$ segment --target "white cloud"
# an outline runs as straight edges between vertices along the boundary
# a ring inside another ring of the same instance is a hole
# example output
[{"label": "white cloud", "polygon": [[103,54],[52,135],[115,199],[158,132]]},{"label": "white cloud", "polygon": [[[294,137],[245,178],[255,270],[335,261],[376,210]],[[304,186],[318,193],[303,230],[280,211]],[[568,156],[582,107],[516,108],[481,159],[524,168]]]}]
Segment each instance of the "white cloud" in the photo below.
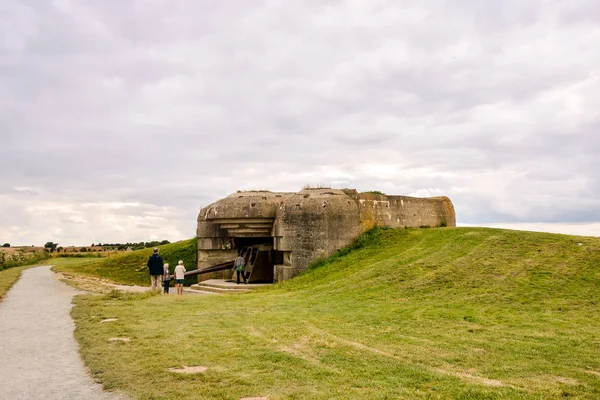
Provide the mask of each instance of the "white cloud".
[{"label": "white cloud", "polygon": [[[21,215],[13,220],[14,225],[1,226],[0,237],[14,245],[40,244],[49,241],[57,242],[63,245],[79,245],[102,242],[110,242],[149,241],[157,238],[173,241],[193,236],[193,229],[190,229],[190,223],[182,224],[180,212],[172,207],[159,207],[150,204],[134,203],[87,203],[69,202],[59,199],[41,199],[30,201],[28,206],[23,208],[16,202],[9,199],[2,204],[10,206],[0,212],[0,219],[7,220],[12,209],[22,209]],[[29,221],[29,227],[20,225],[21,221]]]}]

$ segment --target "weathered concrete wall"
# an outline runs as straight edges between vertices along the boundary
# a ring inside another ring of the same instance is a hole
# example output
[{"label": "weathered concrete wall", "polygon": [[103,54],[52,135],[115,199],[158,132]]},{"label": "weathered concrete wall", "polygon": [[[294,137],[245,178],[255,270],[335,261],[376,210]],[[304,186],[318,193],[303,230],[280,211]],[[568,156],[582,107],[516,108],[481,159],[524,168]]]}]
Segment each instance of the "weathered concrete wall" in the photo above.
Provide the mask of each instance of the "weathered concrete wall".
[{"label": "weathered concrete wall", "polygon": [[[198,215],[197,235],[198,241],[198,269],[229,261],[236,257],[237,251],[234,247],[234,238],[271,237],[273,223],[278,207],[292,194],[260,191],[250,191],[248,192],[234,193],[203,208]],[[208,279],[230,279],[234,271],[228,270],[199,275],[197,280],[202,281]]]},{"label": "weathered concrete wall", "polygon": [[311,262],[320,257],[325,257],[345,246],[361,232],[358,204],[341,190],[323,189],[306,189],[287,199],[279,208],[275,222],[273,232],[275,239],[274,246],[275,250],[291,252],[291,263],[293,275],[307,268]]},{"label": "weathered concrete wall", "polygon": [[376,225],[394,228],[415,227],[423,227],[456,226],[455,214],[453,206],[450,200],[446,197],[424,198],[417,198],[405,196],[392,196],[372,194],[357,194],[356,198],[359,204],[361,224],[367,229]]},{"label": "weathered concrete wall", "polygon": [[[327,257],[337,250],[347,245],[360,234],[376,225],[395,228],[418,227],[455,226],[456,222],[453,204],[447,197],[421,198],[360,193],[355,190],[315,189],[305,189],[298,193],[246,192],[233,194],[202,209],[198,217],[198,269],[234,259],[235,255],[235,240],[242,238],[273,238],[273,249],[282,252],[283,263],[276,264],[274,273],[275,279],[286,279],[306,269],[311,262],[321,257]],[[230,277],[231,272],[210,275],[214,277]]]},{"label": "weathered concrete wall", "polygon": [[260,218],[274,218],[278,208],[292,193],[285,193],[261,191],[246,191],[232,194],[223,199],[217,201],[202,209],[198,219],[208,220],[229,219],[247,218],[251,219]]}]

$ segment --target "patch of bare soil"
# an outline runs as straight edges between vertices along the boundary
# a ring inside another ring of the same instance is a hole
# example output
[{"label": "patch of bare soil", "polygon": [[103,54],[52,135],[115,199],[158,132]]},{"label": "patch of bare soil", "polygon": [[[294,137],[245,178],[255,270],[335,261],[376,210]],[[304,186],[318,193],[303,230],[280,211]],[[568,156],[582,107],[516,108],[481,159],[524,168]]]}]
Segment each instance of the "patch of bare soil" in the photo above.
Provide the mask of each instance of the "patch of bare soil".
[{"label": "patch of bare soil", "polygon": [[592,375],[600,376],[600,372],[589,369],[588,369],[583,372],[585,372]]},{"label": "patch of bare soil", "polygon": [[321,363],[308,337],[301,337],[298,343],[295,343],[290,346],[281,346],[280,349],[285,352],[302,359],[314,365],[320,364]]},{"label": "patch of bare soil", "polygon": [[452,376],[474,383],[482,384],[483,385],[497,387],[504,386],[504,383],[498,380],[481,377],[465,372],[459,372],[449,371],[441,369],[436,369],[435,371],[442,374]]},{"label": "patch of bare soil", "polygon": [[115,284],[108,280],[94,277],[79,275],[74,275],[62,273],[56,273],[61,281],[69,285],[81,290],[93,293],[101,293],[99,294],[107,293],[114,289],[129,292],[140,292],[147,291],[149,287],[123,285]]},{"label": "patch of bare soil", "polygon": [[185,366],[182,368],[169,368],[168,370],[169,372],[187,374],[192,374],[205,372],[208,368],[203,366]]},{"label": "patch of bare soil", "polygon": [[130,342],[131,340],[131,338],[127,337],[113,337],[109,339],[109,341],[114,342]]},{"label": "patch of bare soil", "polygon": [[568,385],[578,385],[579,383],[576,379],[564,377],[556,376],[552,376],[554,377],[549,377],[549,381]]}]

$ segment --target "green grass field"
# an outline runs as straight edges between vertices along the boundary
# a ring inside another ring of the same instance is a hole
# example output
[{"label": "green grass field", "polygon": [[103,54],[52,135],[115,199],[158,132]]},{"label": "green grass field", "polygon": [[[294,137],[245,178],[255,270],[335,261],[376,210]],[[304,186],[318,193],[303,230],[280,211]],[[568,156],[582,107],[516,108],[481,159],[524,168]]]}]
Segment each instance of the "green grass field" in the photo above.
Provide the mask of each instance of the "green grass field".
[{"label": "green grass field", "polygon": [[[122,390],[138,399],[236,399],[262,396],[277,399],[600,399],[600,298],[600,240],[596,238],[476,228],[443,228],[374,231],[354,250],[335,256],[291,281],[250,294],[223,296],[194,296],[174,297],[114,292],[103,296],[77,296],[72,314],[76,322],[76,333],[84,360],[93,374],[106,388]],[[168,367],[207,366],[206,372],[192,375],[170,373]],[[130,342],[110,342],[111,337],[128,337]],[[119,318],[113,323],[99,323],[104,318]]]},{"label": "green grass field", "polygon": [[[116,255],[104,258],[91,259],[96,262],[88,262],[84,264],[80,264],[76,262],[68,263],[58,263],[53,269],[58,272],[63,272],[71,274],[78,274],[107,279],[120,284],[149,286],[149,277],[148,268],[146,263],[153,251],[152,249],[146,249]],[[179,260],[183,260],[188,270],[196,269],[196,239],[191,239],[185,241],[159,246],[160,253],[166,263],[170,263],[171,273]],[[197,282],[192,278],[186,279],[186,284]]]}]

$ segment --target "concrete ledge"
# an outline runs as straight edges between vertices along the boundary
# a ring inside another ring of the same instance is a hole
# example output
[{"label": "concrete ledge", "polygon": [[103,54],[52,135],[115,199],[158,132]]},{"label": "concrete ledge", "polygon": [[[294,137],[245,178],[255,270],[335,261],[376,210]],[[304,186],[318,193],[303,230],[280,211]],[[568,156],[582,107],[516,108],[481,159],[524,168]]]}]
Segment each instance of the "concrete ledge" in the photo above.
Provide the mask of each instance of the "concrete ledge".
[{"label": "concrete ledge", "polygon": [[260,287],[269,286],[273,285],[269,283],[252,283],[246,284],[240,283],[238,286],[237,282],[220,279],[210,279],[200,282],[199,281],[199,285],[207,286],[225,289],[235,289],[239,288],[250,289]]},{"label": "concrete ledge", "polygon": [[223,294],[244,293],[250,292],[251,290],[255,288],[267,286],[271,286],[271,284],[246,284],[240,283],[239,285],[235,282],[225,280],[221,279],[210,279],[190,286],[190,289],[200,291]]},{"label": "concrete ledge", "polygon": [[227,289],[209,286],[204,286],[200,284],[195,284],[190,286],[190,289],[196,291],[203,292],[207,292],[215,294],[215,293],[220,294],[227,294],[244,293],[249,292],[252,290],[246,289]]}]

